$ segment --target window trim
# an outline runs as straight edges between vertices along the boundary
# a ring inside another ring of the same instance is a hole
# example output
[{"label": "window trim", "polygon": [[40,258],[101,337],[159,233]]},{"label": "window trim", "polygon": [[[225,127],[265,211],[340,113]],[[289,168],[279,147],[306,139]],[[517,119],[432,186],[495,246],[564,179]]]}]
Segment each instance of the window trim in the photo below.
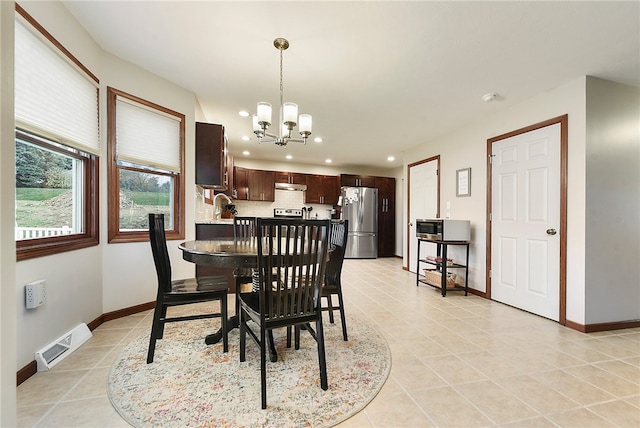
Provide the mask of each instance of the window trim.
[{"label": "window trim", "polygon": [[116,97],[126,98],[145,106],[179,118],[180,122],[180,172],[174,174],[173,199],[174,203],[173,212],[173,229],[165,231],[167,240],[173,240],[184,239],[185,233],[185,115],[156,104],[112,87],[107,87],[107,119],[108,123],[107,134],[108,158],[108,243],[144,242],[149,240],[149,235],[147,230],[131,231],[121,231],[119,223],[120,211],[119,184],[119,168],[116,156]]},{"label": "window trim", "polygon": [[19,261],[34,258],[95,246],[99,244],[99,212],[98,208],[99,194],[99,160],[97,156],[87,153],[83,156],[60,148],[42,141],[20,130],[16,130],[16,137],[65,155],[74,157],[82,161],[84,170],[83,195],[83,213],[85,226],[83,233],[42,238],[20,240],[16,241],[16,260]]},{"label": "window trim", "polygon": [[[86,156],[80,156],[83,162],[84,171],[83,196],[84,233],[16,241],[16,261],[20,261],[35,258],[52,255],[99,245],[99,156],[87,152]],[[57,48],[60,54],[66,57],[89,77],[99,85],[99,79],[92,73],[74,56],[16,2],[14,11]],[[44,145],[54,150],[59,151],[62,150],[54,145],[48,146],[40,140],[35,139],[16,128],[14,140],[19,137],[39,145]],[[44,139],[58,143],[66,147],[71,146],[54,138],[41,136]],[[96,103],[100,98],[100,89],[96,87]],[[39,135],[36,131],[32,135]]]}]

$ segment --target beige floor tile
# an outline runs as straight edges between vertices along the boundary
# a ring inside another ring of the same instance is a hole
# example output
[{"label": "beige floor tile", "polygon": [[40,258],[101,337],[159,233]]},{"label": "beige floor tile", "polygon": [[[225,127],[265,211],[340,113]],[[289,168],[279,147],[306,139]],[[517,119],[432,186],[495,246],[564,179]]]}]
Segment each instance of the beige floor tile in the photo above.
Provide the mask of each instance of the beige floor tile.
[{"label": "beige floor tile", "polygon": [[17,390],[17,408],[44,404],[56,403],[66,395],[68,391],[72,388],[83,378],[88,374],[89,370],[76,370],[72,371],[58,371],[40,372],[28,379],[19,386]]},{"label": "beige floor tile", "polygon": [[447,427],[480,427],[493,425],[491,421],[486,417],[458,392],[451,387],[445,387],[425,390],[420,394],[413,394],[414,399],[423,410],[438,426]]},{"label": "beige floor tile", "polygon": [[536,380],[528,375],[521,375],[512,377],[496,379],[494,381],[500,386],[518,397],[524,402],[543,414],[563,411],[576,408],[579,404],[556,391],[552,388]]},{"label": "beige floor tile", "polygon": [[637,407],[623,400],[616,400],[605,403],[589,406],[588,409],[608,420],[621,427],[640,427],[640,408]]},{"label": "beige floor tile", "polygon": [[480,382],[456,385],[455,389],[484,414],[494,422],[498,424],[502,424],[506,423],[538,416],[538,412],[525,404],[512,394],[501,388],[490,380]]},{"label": "beige floor tile", "polygon": [[374,425],[369,419],[364,411],[362,411],[357,413],[348,419],[336,425],[336,427],[343,428],[374,428]]},{"label": "beige floor tile", "polygon": [[364,411],[368,419],[373,422],[373,426],[377,428],[388,427],[434,427],[435,425],[425,413],[420,409],[408,395],[404,393],[396,393],[382,396],[380,400],[376,399],[367,406]]},{"label": "beige floor tile", "polygon": [[625,397],[637,394],[638,392],[638,385],[616,375],[592,365],[586,365],[583,366],[564,369],[569,373],[599,387],[600,388],[617,397]]},{"label": "beige floor tile", "polygon": [[584,408],[580,408],[559,413],[551,414],[546,416],[561,427],[568,428],[587,428],[591,427],[596,428],[602,428],[615,427],[615,425],[598,415]]},{"label": "beige floor tile", "polygon": [[531,374],[532,377],[569,397],[573,400],[583,405],[588,405],[607,401],[616,398],[603,390],[562,370],[553,370],[551,371]]},{"label": "beige floor tile", "polygon": [[635,384],[639,386],[639,392],[640,390],[640,367],[635,366],[619,360],[610,361],[594,364],[597,367],[614,374]]},{"label": "beige floor tile", "polygon": [[422,360],[422,361],[450,385],[464,383],[474,382],[486,379],[486,376],[461,359],[454,355],[447,355],[445,356],[430,357]]},{"label": "beige floor tile", "polygon": [[62,402],[56,405],[48,415],[35,426],[38,428],[44,428],[48,427],[57,428],[63,427],[86,428],[92,428],[102,426],[106,420],[112,416],[115,411],[107,397],[85,399],[74,401]]},{"label": "beige floor tile", "polygon": [[17,427],[19,428],[36,426],[34,425],[49,411],[53,408],[54,404],[47,404],[45,405],[35,405],[27,407],[18,407],[17,412]]},{"label": "beige floor tile", "polygon": [[110,367],[101,367],[93,370],[84,378],[64,397],[64,401],[68,401],[92,397],[98,397],[107,396],[107,381],[110,370]]},{"label": "beige floor tile", "polygon": [[52,368],[50,372],[54,372],[66,370],[90,369],[96,366],[113,348],[112,346],[91,346],[87,343],[86,343],[67,356]]},{"label": "beige floor tile", "polygon": [[542,416],[511,422],[501,425],[501,427],[512,428],[557,428],[557,425],[546,418]]}]

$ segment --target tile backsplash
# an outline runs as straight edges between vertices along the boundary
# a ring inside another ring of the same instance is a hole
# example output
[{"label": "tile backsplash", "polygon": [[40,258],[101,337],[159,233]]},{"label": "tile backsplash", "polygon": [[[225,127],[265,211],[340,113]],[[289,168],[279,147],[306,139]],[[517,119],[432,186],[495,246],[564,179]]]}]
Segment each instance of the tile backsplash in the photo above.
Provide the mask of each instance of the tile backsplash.
[{"label": "tile backsplash", "polygon": [[[275,202],[268,202],[236,200],[231,201],[235,204],[239,216],[272,217],[275,208],[294,208],[299,209],[303,207],[312,207],[310,217],[322,219],[331,218],[332,205],[310,204],[304,204],[304,191],[275,190]],[[203,189],[199,186],[195,186],[196,188],[194,196],[196,209],[196,221],[208,221],[214,218],[215,211],[212,205],[204,203]],[[228,202],[223,197],[219,197],[217,201],[218,209],[223,209]]]}]

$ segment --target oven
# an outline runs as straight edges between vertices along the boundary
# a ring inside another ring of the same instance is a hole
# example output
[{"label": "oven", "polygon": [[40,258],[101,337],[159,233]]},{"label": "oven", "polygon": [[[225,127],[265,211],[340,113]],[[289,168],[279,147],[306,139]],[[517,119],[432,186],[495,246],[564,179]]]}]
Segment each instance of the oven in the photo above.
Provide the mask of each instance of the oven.
[{"label": "oven", "polygon": [[278,208],[274,208],[274,217],[277,218],[303,218],[303,213],[302,209],[290,209]]}]

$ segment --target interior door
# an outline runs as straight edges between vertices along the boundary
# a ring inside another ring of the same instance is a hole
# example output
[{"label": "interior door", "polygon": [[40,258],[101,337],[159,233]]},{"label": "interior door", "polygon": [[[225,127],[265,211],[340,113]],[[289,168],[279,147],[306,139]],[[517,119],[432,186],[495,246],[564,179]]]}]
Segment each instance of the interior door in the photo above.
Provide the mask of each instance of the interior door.
[{"label": "interior door", "polygon": [[491,142],[491,265],[490,269],[491,287],[491,298],[556,321],[560,318],[560,241],[563,223],[561,217],[561,123],[555,123],[547,126]]},{"label": "interior door", "polygon": [[[437,156],[423,161],[408,165],[408,174],[409,178],[408,185],[408,230],[407,234],[408,248],[408,266],[410,271],[415,273],[417,269],[417,263],[416,259],[417,251],[417,244],[415,224],[415,219],[433,218],[437,218],[439,214],[439,156]],[[422,244],[425,245],[434,245],[433,249],[426,250],[425,248],[421,248],[422,254],[435,254],[435,244]]]}]

